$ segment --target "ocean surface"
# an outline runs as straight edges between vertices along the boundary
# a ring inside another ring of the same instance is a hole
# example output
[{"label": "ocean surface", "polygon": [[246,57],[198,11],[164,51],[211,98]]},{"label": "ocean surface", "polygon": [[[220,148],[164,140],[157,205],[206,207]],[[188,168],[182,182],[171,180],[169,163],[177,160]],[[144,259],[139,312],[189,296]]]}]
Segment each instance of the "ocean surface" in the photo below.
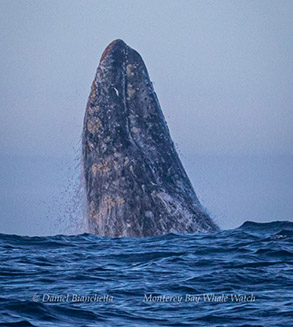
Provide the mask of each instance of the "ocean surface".
[{"label": "ocean surface", "polygon": [[159,237],[139,238],[103,238],[95,235],[85,234],[72,236],[28,237],[0,234],[1,259],[0,276],[0,326],[59,326],[182,326],[282,326],[289,327],[293,325],[293,222],[276,222],[261,224],[246,221],[241,227],[212,234],[184,235],[171,234]]}]

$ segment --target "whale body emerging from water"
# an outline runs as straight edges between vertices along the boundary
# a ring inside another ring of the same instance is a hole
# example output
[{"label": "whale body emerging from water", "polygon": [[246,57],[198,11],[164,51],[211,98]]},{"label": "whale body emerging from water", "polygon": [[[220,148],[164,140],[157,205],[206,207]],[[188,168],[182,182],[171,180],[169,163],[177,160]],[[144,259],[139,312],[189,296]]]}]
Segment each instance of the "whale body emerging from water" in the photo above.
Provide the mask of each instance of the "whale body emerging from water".
[{"label": "whale body emerging from water", "polygon": [[177,154],[151,81],[144,63],[140,55],[121,40],[114,40],[105,50],[101,58],[91,90],[85,114],[83,132],[83,169],[86,193],[87,211],[87,220],[89,231],[102,236],[117,237],[141,237],[159,235],[170,233],[185,233],[210,232],[218,230],[217,226],[211,219],[200,204],[189,179]]}]

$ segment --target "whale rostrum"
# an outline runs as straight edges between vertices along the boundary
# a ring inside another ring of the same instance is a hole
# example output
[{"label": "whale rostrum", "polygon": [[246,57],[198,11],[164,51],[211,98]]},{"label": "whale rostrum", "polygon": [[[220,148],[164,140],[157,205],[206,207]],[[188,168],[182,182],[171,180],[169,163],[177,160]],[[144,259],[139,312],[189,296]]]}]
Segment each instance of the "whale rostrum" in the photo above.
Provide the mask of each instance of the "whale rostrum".
[{"label": "whale rostrum", "polygon": [[89,231],[102,236],[117,237],[141,237],[159,235],[170,233],[185,233],[210,232],[218,230],[217,226],[211,219],[200,204],[176,151],[146,67],[140,55],[121,40],[114,40],[104,51],[92,85],[84,120],[82,145],[83,149],[83,169],[86,193],[87,215],[87,220]]}]

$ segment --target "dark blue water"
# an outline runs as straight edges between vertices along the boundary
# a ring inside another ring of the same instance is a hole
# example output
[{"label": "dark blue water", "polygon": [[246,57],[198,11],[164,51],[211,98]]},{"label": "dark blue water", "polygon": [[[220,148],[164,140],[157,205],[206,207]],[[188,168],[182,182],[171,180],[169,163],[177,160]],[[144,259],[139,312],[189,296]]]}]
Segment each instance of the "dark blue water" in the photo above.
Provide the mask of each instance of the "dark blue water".
[{"label": "dark blue water", "polygon": [[176,235],[172,234],[160,237],[136,239],[120,239],[103,238],[88,234],[74,236],[26,237],[0,234],[1,257],[0,306],[0,326],[177,326],[293,326],[293,223],[285,222],[276,222],[265,224],[247,222],[239,228],[212,234],[188,235]]}]

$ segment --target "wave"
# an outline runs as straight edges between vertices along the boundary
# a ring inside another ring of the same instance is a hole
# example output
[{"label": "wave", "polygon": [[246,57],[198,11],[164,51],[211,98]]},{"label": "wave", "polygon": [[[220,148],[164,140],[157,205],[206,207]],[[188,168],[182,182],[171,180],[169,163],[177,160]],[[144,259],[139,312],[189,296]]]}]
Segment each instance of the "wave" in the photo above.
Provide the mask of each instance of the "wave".
[{"label": "wave", "polygon": [[[107,238],[91,234],[61,235],[42,237],[34,237],[0,234],[0,248],[1,252],[0,273],[1,304],[0,311],[0,326],[186,326],[292,326],[293,298],[293,249],[292,245],[293,223],[285,221],[277,221],[269,223],[258,223],[247,221],[238,228],[215,233],[187,234],[172,234],[143,238]],[[107,296],[109,301],[89,301],[95,297],[98,299]],[[206,294],[219,300],[204,301]],[[146,301],[151,294],[153,301]],[[219,298],[228,298],[221,302]],[[232,301],[236,297],[239,301]],[[199,300],[196,304],[196,296]]]}]

